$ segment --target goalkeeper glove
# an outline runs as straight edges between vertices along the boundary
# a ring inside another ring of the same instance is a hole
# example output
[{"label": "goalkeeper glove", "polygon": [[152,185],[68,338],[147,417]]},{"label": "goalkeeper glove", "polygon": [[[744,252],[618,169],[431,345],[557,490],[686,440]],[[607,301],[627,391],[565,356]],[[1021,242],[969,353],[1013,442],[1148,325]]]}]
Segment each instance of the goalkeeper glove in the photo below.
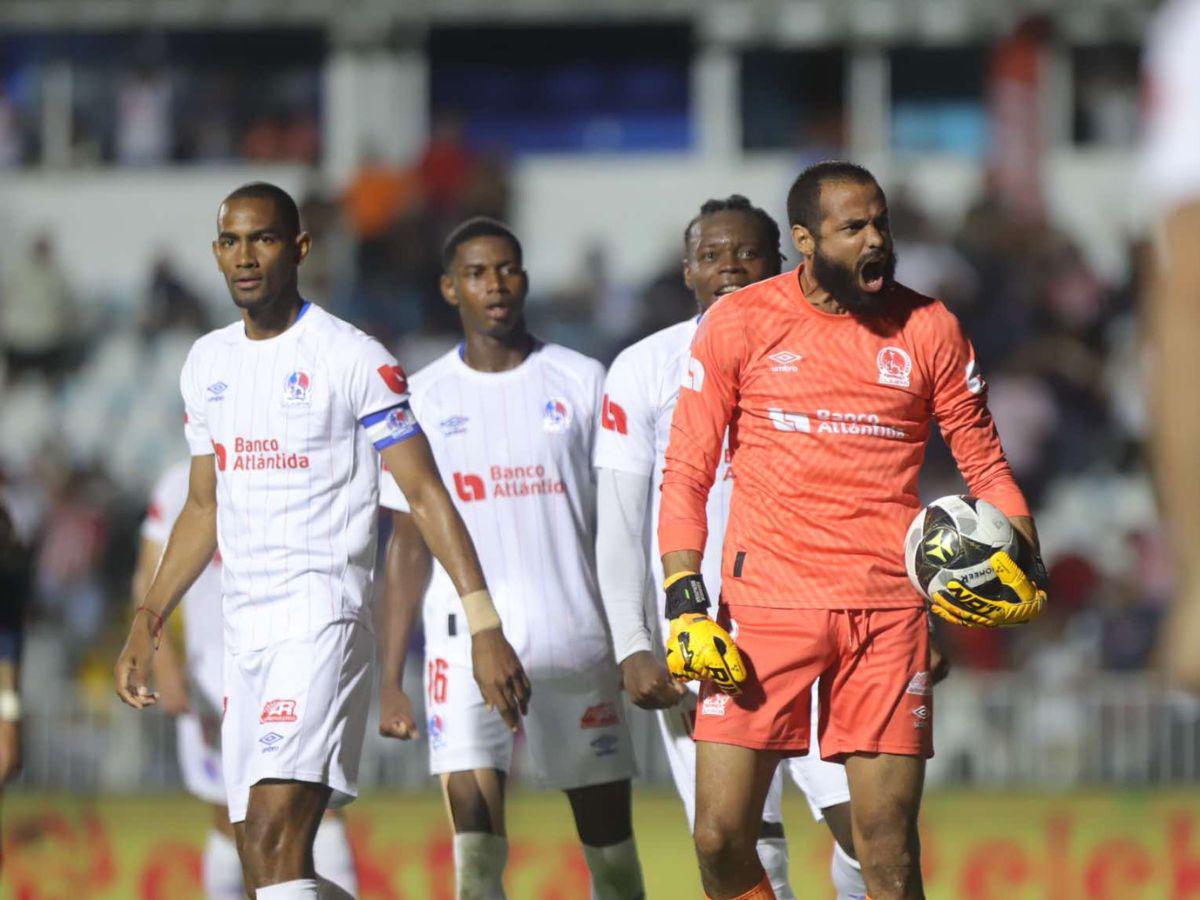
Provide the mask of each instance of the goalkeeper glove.
[{"label": "goalkeeper glove", "polygon": [[669,577],[664,584],[667,595],[667,614],[671,624],[667,648],[667,665],[671,676],[680,681],[709,680],[727,694],[740,694],[739,684],[746,679],[746,671],[737,647],[725,629],[705,614],[710,603],[701,577],[695,572],[683,572]]},{"label": "goalkeeper glove", "polygon": [[[1015,601],[1006,599],[996,600],[982,597],[957,580],[949,580],[946,590],[935,592],[931,598],[931,611],[944,620],[967,627],[980,626],[984,627],[1013,626],[1030,621],[1041,613],[1047,600],[1046,594],[1015,562],[1007,552],[999,551],[991,556],[990,563],[1001,583],[1010,589],[1015,597]],[[1044,583],[1046,579],[1044,566],[1039,558],[1035,561],[1036,577]]]}]

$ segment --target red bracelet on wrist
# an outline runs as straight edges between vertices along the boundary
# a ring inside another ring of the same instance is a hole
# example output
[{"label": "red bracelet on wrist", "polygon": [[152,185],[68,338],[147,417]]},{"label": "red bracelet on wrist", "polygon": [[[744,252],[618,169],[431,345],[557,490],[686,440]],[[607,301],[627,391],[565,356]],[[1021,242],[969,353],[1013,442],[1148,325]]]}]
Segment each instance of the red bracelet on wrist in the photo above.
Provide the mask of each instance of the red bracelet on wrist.
[{"label": "red bracelet on wrist", "polygon": [[156,622],[151,633],[156,636],[160,633],[163,627],[163,620],[162,616],[143,604],[138,606],[135,611],[135,616],[141,612],[146,612],[155,618]]}]

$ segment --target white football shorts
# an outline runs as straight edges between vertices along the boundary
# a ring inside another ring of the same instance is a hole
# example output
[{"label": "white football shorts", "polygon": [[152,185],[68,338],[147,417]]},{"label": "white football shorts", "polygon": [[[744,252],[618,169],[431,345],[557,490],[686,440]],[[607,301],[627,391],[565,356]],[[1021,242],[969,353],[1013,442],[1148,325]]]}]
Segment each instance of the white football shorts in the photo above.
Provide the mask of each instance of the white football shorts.
[{"label": "white football shorts", "polygon": [[234,823],[245,820],[251,786],[265,779],[322,783],[332,788],[330,808],[346,805],[357,795],[357,777],[372,696],[374,637],[361,623],[344,621],[327,624],[314,633],[260,649],[225,655],[225,709],[221,737],[230,819]]},{"label": "white football shorts", "polygon": [[[850,797],[844,765],[823,761],[820,756],[817,723],[818,714],[817,685],[813,684],[812,700],[813,720],[808,756],[787,758],[776,772],[764,803],[763,820],[769,822],[782,822],[782,767],[786,766],[793,779],[805,796],[815,821],[824,820],[821,810],[849,801]],[[695,812],[696,749],[692,734],[697,700],[694,692],[690,692],[681,703],[671,708],[658,711],[658,720],[674,782],[684,804],[690,831],[694,828]]]},{"label": "white football shorts", "polygon": [[[631,740],[625,719],[620,691],[620,674],[614,664],[589,671],[561,676],[531,678],[532,692],[528,713],[521,722],[535,782],[542,787],[565,790],[629,779],[636,773]],[[428,648],[425,674],[427,735],[429,740],[431,773],[438,774],[489,768],[510,772],[514,737],[497,712],[487,710],[470,668],[436,656],[436,647]]]}]

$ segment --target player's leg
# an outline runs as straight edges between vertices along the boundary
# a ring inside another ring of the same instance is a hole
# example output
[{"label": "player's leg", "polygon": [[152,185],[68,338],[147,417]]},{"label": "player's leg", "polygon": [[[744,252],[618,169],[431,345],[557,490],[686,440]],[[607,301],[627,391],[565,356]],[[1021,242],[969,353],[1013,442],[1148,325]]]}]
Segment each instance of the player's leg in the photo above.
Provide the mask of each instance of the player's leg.
[{"label": "player's leg", "polygon": [[245,879],[233,827],[229,820],[228,809],[224,805],[210,804],[211,827],[206,839],[202,859],[202,879],[205,895],[210,900],[235,900],[245,895]]},{"label": "player's leg", "polygon": [[312,782],[265,780],[250,787],[241,848],[243,863],[259,898],[274,898],[290,900],[318,896],[318,885],[312,855],[313,840],[330,798],[331,788],[327,785]]},{"label": "player's leg", "polygon": [[696,817],[694,839],[702,881],[707,895],[715,900],[744,897],[748,900],[775,896],[757,853],[756,844],[760,832],[765,800],[780,758],[777,752],[699,740],[697,745]]},{"label": "player's leg", "polygon": [[697,758],[697,807],[694,837],[705,887],[713,898],[775,896],[754,848],[764,814],[764,804],[781,757],[808,752],[811,726],[808,698],[814,681],[835,657],[825,610],[800,611],[757,607],[732,608],[721,604],[717,615],[737,641],[749,674],[740,694],[731,698],[707,683],[701,686],[699,715],[696,720]]},{"label": "player's leg", "polygon": [[926,758],[932,754],[932,698],[928,681],[929,655],[927,623],[922,609],[839,611],[833,618],[841,654],[821,678],[822,744],[826,758],[844,759],[852,806],[852,840],[870,896],[876,900],[911,900],[923,897],[917,824]]},{"label": "player's leg", "polygon": [[327,811],[318,828],[313,845],[314,866],[322,888],[322,900],[343,900],[357,896],[358,890],[357,874],[352,850],[349,841],[344,817],[339,810]]},{"label": "player's leg", "polygon": [[431,664],[426,667],[427,729],[429,740],[431,773],[440,775],[448,818],[453,830],[457,900],[497,900],[504,897],[503,876],[508,856],[504,809],[506,773],[511,763],[512,735],[497,713],[486,708],[468,662],[452,655],[456,647],[432,645],[426,650]]},{"label": "player's leg", "polygon": [[618,781],[566,790],[591,878],[593,900],[640,900],[645,897],[641,869],[632,827],[631,780],[626,779]]},{"label": "player's leg", "polygon": [[178,760],[184,783],[189,793],[204,801],[209,808],[212,825],[206,838],[202,859],[201,873],[205,894],[211,900],[231,900],[245,896],[244,878],[233,829],[229,819],[221,759],[219,733],[220,721],[214,715],[210,720],[197,713],[188,713],[178,717],[176,721]]},{"label": "player's leg", "polygon": [[[685,807],[690,833],[693,829],[695,816],[696,746],[692,733],[694,725],[697,702],[694,694],[688,693],[680,704],[669,709],[658,711],[657,716],[673,781]],[[790,888],[788,867],[789,861],[781,814],[782,786],[781,774],[778,769],[764,806],[763,818],[756,847],[757,853],[778,900],[789,900],[794,896]]]},{"label": "player's leg", "polygon": [[851,803],[846,802],[822,809],[822,816],[834,838],[834,846],[831,856],[830,869],[831,879],[837,893],[837,900],[863,900],[866,896],[866,883],[861,867],[853,850]]},{"label": "player's leg", "polygon": [[441,778],[447,813],[454,832],[453,842],[457,900],[499,900],[504,897],[503,876],[508,857],[508,847],[504,812],[506,775],[501,769],[483,768],[441,774]]},{"label": "player's leg", "polygon": [[357,792],[357,773],[371,699],[370,667],[375,645],[369,631],[354,622],[329,624],[310,636],[286,640],[263,649],[226,654],[225,675],[226,706],[221,739],[231,821],[242,824],[238,832],[240,852],[249,883],[256,888],[258,897],[316,896],[318,881],[313,863],[313,841],[326,808],[350,802]]},{"label": "player's leg", "polygon": [[630,778],[636,773],[631,740],[624,717],[619,670],[610,663],[554,679],[542,679],[536,683],[525,724],[531,766],[540,785],[566,791],[591,877],[591,896],[596,900],[635,900],[644,896],[643,879],[632,827]]},{"label": "player's leg", "polygon": [[917,900],[924,897],[920,869],[920,850],[917,823],[924,778],[925,761],[922,757],[882,754],[852,755],[846,761],[852,796],[853,838],[868,889],[873,900]]},{"label": "player's leg", "polygon": [[782,818],[782,795],[783,783],[781,767],[777,767],[766,796],[759,833],[756,844],[756,852],[769,880],[777,900],[796,900],[789,879],[789,853]]},{"label": "player's leg", "polygon": [[830,873],[839,900],[862,900],[866,894],[865,882],[854,853],[851,826],[850,793],[845,768],[839,763],[828,762],[820,758],[819,719],[819,683],[813,687],[811,699],[812,711],[810,749],[808,755],[790,758],[784,765],[797,785],[804,794],[815,821],[824,822],[834,837],[834,846],[831,854]]}]

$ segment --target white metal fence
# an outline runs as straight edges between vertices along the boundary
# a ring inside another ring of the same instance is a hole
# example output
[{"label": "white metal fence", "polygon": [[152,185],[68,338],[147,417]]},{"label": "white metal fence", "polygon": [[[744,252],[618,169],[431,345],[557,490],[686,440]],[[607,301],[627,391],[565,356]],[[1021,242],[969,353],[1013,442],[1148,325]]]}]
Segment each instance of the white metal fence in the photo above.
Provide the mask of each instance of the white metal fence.
[{"label": "white metal fence", "polygon": [[[1200,701],[1167,691],[1148,675],[1103,675],[1071,688],[1037,683],[1028,676],[1010,673],[982,676],[957,672],[935,691],[935,742],[938,756],[930,763],[929,782],[950,785],[1071,787],[1090,784],[1155,785],[1195,781],[1200,763]],[[157,712],[138,713],[123,707],[114,697],[110,705],[88,710],[75,700],[54,709],[28,703],[25,724],[25,767],[18,786],[88,793],[161,790],[179,787],[174,722]],[[361,773],[361,787],[417,788],[428,784],[425,740],[402,743],[378,737],[374,712],[370,722]],[[668,784],[669,773],[652,715],[630,707],[629,712],[641,773],[648,782]],[[522,771],[523,754],[518,750],[516,772]],[[421,683],[415,670],[411,683]]]}]

